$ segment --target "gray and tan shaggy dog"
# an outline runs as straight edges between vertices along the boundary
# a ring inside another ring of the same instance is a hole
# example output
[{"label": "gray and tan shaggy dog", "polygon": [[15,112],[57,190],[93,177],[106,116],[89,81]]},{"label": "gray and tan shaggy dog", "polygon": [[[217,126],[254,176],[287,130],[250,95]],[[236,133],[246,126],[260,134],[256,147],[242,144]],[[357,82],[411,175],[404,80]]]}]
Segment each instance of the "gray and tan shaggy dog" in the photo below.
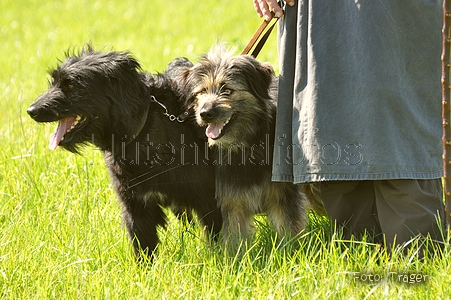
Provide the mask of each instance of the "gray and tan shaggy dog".
[{"label": "gray and tan shaggy dog", "polygon": [[305,193],[311,194],[311,187],[284,182],[272,182],[271,177],[275,130],[276,102],[275,104],[276,80],[272,67],[247,55],[235,56],[221,44],[213,47],[198,63],[183,73],[187,91],[191,91],[186,105],[194,110],[197,123],[204,128],[210,147],[216,152],[213,161],[216,167],[216,196],[223,215],[224,223],[223,240],[236,246],[237,242],[249,235],[253,226],[253,215],[266,212],[270,222],[281,236],[295,236],[304,229],[307,219],[307,210],[309,202]]}]

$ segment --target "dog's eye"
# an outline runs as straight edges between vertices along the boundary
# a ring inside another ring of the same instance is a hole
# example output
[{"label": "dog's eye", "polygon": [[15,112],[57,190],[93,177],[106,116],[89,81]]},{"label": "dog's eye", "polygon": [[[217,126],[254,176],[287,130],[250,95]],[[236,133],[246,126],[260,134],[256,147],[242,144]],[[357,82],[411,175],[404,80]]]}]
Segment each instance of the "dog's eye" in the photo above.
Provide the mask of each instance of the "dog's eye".
[{"label": "dog's eye", "polygon": [[207,89],[205,88],[203,89],[196,94],[198,95],[202,95],[207,93]]},{"label": "dog's eye", "polygon": [[224,96],[228,96],[232,94],[233,90],[231,89],[226,88],[222,90],[220,94]]},{"label": "dog's eye", "polygon": [[65,89],[70,90],[74,88],[74,82],[72,80],[64,79],[66,80],[62,80],[60,84],[61,88]]}]

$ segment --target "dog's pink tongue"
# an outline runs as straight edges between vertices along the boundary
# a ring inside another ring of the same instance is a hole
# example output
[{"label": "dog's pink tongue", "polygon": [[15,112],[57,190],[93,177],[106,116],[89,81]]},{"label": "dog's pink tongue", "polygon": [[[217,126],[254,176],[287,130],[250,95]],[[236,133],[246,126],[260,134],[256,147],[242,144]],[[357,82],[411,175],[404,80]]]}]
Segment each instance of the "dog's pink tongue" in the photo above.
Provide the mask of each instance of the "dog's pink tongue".
[{"label": "dog's pink tongue", "polygon": [[208,138],[217,139],[220,134],[224,126],[224,123],[209,123],[206,129],[206,131],[205,133]]},{"label": "dog's pink tongue", "polygon": [[75,122],[75,118],[71,117],[67,118],[66,118],[59,121],[58,124],[56,131],[50,135],[49,142],[49,149],[52,150],[56,149],[56,148],[66,132],[67,132],[74,123]]}]

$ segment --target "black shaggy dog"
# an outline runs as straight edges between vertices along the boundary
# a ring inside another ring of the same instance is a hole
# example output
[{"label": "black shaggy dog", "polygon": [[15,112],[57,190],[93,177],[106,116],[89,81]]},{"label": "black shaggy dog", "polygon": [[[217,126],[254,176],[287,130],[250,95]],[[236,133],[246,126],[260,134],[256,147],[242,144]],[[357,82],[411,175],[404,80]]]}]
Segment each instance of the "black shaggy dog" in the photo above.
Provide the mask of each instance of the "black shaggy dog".
[{"label": "black shaggy dog", "polygon": [[179,91],[175,83],[170,77],[175,76],[181,70],[192,65],[189,61],[181,59],[171,64],[166,73],[153,75],[142,72],[139,63],[127,52],[116,52],[100,53],[87,46],[79,54],[69,55],[51,74],[51,83],[49,89],[37,98],[26,111],[36,122],[58,122],[57,130],[50,137],[49,146],[52,150],[59,146],[77,154],[81,145],[91,143],[103,151],[106,164],[109,169],[112,182],[123,208],[123,217],[136,254],[142,249],[151,257],[158,242],[157,227],[166,225],[165,214],[162,207],[170,207],[177,212],[194,210],[207,231],[215,235],[221,230],[222,218],[215,199],[214,180],[214,171],[210,165],[198,162],[205,156],[204,141],[196,131],[198,127],[195,123],[189,124],[176,117],[183,112]]},{"label": "black shaggy dog", "polygon": [[224,219],[224,229],[223,240],[235,247],[240,238],[248,236],[252,227],[253,215],[264,212],[280,235],[294,236],[304,229],[307,218],[306,213],[312,191],[310,185],[300,185],[284,182],[272,182],[271,177],[275,132],[275,117],[276,111],[275,94],[277,90],[273,69],[269,64],[260,62],[251,56],[245,55],[234,56],[224,45],[218,44],[213,49],[191,68],[182,72],[188,90],[192,92],[186,104],[194,109],[197,123],[205,128],[205,134],[212,149],[216,151],[216,194]]}]

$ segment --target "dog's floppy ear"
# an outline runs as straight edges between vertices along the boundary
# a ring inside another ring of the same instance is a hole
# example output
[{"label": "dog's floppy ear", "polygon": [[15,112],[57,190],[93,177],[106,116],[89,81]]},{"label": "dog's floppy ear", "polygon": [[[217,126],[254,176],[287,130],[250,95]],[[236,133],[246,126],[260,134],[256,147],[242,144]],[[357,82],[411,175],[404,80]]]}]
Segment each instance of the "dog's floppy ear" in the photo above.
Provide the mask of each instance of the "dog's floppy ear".
[{"label": "dog's floppy ear", "polygon": [[239,55],[241,56],[236,56],[237,62],[233,64],[241,70],[239,71],[244,73],[244,78],[245,78],[252,93],[260,98],[264,98],[266,99],[270,98],[269,93],[269,89],[273,80],[275,76],[274,70],[270,63],[261,62],[254,58],[248,55]]},{"label": "dog's floppy ear", "polygon": [[185,109],[189,109],[191,106],[195,98],[195,94],[193,92],[195,84],[195,79],[196,71],[195,73],[195,68],[193,65],[193,67],[185,69],[180,72],[179,73],[177,77],[178,83],[180,87],[181,93],[184,100],[184,103]]},{"label": "dog's floppy ear", "polygon": [[254,65],[257,71],[261,76],[259,76],[264,82],[265,87],[269,86],[275,75],[274,69],[273,68],[271,64],[267,62],[261,62],[255,59],[252,59]]},{"label": "dog's floppy ear", "polygon": [[164,72],[164,74],[170,78],[170,79],[178,81],[180,76],[182,72],[189,69],[193,67],[193,63],[188,59],[185,57],[177,57],[167,64],[167,68]]},{"label": "dog's floppy ear", "polygon": [[141,67],[138,61],[128,52],[110,52],[103,55],[101,64],[99,64],[99,68],[104,68],[104,74],[108,74],[108,82],[107,97],[110,99],[112,107],[112,113],[115,114],[115,118],[118,122],[115,124],[117,132],[130,137],[139,133],[143,127],[146,120],[149,103],[143,100],[149,97],[144,75],[141,72]]}]

